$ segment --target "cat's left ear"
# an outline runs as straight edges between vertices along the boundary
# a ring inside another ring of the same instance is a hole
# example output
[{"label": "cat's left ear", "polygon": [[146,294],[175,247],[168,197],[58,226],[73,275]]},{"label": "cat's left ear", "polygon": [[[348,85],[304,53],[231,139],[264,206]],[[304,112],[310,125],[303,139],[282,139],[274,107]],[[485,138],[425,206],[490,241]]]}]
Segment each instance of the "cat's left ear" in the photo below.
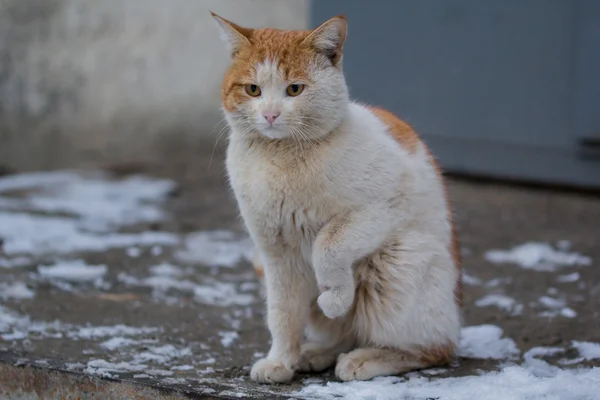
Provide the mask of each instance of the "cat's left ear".
[{"label": "cat's left ear", "polygon": [[347,35],[347,23],[346,19],[343,15],[339,15],[325,22],[311,32],[304,42],[309,43],[319,52],[325,55],[331,60],[333,65],[337,65],[341,62],[343,53],[343,45]]},{"label": "cat's left ear", "polygon": [[226,43],[232,57],[235,57],[243,46],[251,44],[249,40],[254,30],[250,28],[245,28],[223,18],[212,12],[210,12],[213,17],[217,22],[219,26],[222,40]]}]

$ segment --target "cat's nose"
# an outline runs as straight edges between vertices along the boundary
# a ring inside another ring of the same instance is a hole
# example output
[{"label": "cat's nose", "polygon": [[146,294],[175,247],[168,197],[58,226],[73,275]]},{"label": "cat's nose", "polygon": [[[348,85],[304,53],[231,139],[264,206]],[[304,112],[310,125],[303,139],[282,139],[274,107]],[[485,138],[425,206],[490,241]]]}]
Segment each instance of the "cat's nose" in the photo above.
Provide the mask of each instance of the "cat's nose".
[{"label": "cat's nose", "polygon": [[279,117],[280,113],[281,112],[267,112],[263,113],[264,118],[270,123],[268,124],[273,124],[274,121]]}]

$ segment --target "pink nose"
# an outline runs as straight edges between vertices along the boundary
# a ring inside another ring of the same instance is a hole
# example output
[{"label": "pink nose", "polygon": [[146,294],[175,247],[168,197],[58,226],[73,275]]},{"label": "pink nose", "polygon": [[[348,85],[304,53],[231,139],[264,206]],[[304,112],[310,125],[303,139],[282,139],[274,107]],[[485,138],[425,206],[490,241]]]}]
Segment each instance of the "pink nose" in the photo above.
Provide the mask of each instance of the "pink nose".
[{"label": "pink nose", "polygon": [[277,118],[280,114],[280,112],[265,112],[263,115],[265,119],[270,123],[268,124],[273,124],[273,123]]}]

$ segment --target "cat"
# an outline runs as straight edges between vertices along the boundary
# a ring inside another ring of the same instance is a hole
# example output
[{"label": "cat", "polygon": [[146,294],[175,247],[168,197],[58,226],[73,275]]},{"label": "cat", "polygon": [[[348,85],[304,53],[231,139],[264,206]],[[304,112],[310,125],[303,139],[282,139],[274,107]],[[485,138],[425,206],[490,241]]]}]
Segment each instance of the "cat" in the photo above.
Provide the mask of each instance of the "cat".
[{"label": "cat", "polygon": [[212,13],[232,60],[221,85],[222,108],[230,130],[226,158],[227,175],[243,221],[257,249],[256,271],[262,275],[266,291],[267,324],[273,341],[267,356],[253,364],[250,374],[252,380],[267,383],[291,382],[296,371],[317,372],[335,366],[335,374],[341,381],[362,380],[445,364],[454,359],[460,334],[461,282],[456,236],[443,176],[427,147],[409,125],[385,110],[351,101],[343,72],[343,49],[348,25],[344,16],[334,17],[313,30],[301,31],[245,28]]}]

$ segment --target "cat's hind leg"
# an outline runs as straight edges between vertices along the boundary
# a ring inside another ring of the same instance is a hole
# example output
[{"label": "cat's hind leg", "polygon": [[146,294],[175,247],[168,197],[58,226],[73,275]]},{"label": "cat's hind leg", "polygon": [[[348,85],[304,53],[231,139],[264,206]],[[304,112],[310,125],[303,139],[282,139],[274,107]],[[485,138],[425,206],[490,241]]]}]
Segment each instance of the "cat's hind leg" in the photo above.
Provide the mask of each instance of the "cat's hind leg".
[{"label": "cat's hind leg", "polygon": [[382,376],[399,375],[414,370],[443,365],[448,363],[453,353],[453,347],[446,348],[440,348],[433,351],[418,351],[412,352],[403,350],[388,348],[359,348],[346,354],[341,354],[338,359],[335,371],[336,376],[342,381],[361,380],[369,380],[378,376]]}]

